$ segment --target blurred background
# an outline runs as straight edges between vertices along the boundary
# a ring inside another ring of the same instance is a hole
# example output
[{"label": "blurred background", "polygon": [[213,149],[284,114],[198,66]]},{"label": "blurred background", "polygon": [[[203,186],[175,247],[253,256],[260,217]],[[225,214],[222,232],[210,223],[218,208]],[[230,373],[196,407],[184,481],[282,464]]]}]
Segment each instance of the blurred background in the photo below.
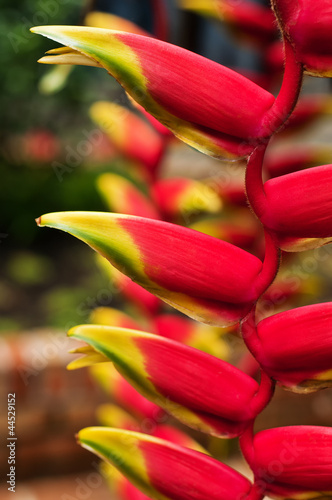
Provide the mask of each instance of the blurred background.
[{"label": "blurred background", "polygon": [[[16,393],[17,477],[17,500],[60,500],[117,498],[98,475],[98,460],[76,445],[74,435],[82,427],[97,424],[96,407],[110,399],[87,370],[67,372],[65,367],[72,357],[67,351],[74,346],[64,335],[71,326],[91,321],[91,312],[100,307],[118,308],[142,319],[142,307],[135,305],[121,292],[115,277],[98,263],[93,252],[77,240],[63,233],[37,227],[34,219],[44,213],[66,210],[120,211],[121,203],[114,193],[105,194],[105,186],[99,179],[107,173],[123,176],[144,193],[144,175],[138,165],[140,158],[134,158],[100,127],[99,120],[91,117],[91,106],[97,101],[107,101],[128,107],[127,99],[118,84],[103,70],[85,67],[61,68],[40,65],[36,62],[55,43],[29,32],[29,27],[47,24],[84,24],[90,12],[101,11],[123,17],[151,33],[237,70],[276,94],[280,85],[282,70],[279,36],[274,26],[253,30],[232,16],[220,19],[213,9],[214,2],[165,1],[159,14],[153,9],[151,0],[21,0],[18,5],[9,0],[1,0],[0,105],[2,112],[0,143],[1,206],[0,213],[0,318],[1,436],[7,436],[7,393]],[[221,237],[263,256],[261,229],[247,209],[243,193],[243,164],[220,163],[160,134],[162,141],[157,169],[159,181],[182,176],[198,182],[188,199],[177,200],[174,207],[167,206],[167,185],[160,184],[161,198],[152,202],[166,219],[209,232],[208,225],[224,224]],[[288,151],[303,153],[301,168],[331,162],[331,100],[329,79],[307,78],[304,83],[304,101],[293,124],[278,135],[271,147],[267,176],[296,168],[283,159]],[[261,310],[267,315],[282,309],[327,300],[331,297],[332,250],[328,245],[320,255],[309,252],[284,259],[281,277],[273,293],[266,297]],[[275,399],[258,420],[258,427],[303,423],[332,425],[332,404],[331,390],[304,397],[278,390]],[[235,460],[238,468],[242,468],[236,440],[223,444],[192,433],[195,438],[224,460]],[[241,341],[230,333],[221,332],[220,355],[232,362],[247,362]],[[10,498],[5,479],[8,471],[7,451],[4,444],[0,449],[1,499]],[[254,4],[268,10],[269,1],[238,0],[237,5]]]}]

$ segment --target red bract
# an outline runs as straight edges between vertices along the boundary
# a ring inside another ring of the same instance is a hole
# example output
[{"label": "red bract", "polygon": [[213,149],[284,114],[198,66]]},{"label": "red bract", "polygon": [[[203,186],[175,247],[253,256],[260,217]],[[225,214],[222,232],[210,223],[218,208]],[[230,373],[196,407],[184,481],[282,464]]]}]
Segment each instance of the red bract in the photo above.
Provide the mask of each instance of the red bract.
[{"label": "red bract", "polygon": [[[94,325],[82,325],[71,329],[69,335],[90,345],[83,352],[80,347],[75,352],[86,354],[88,361],[84,363],[84,358],[80,358],[71,363],[70,368],[78,368],[96,360],[103,363],[109,359],[120,373],[144,396],[187,425],[203,432],[221,437],[234,437],[240,435],[249,423],[262,408],[261,392],[256,381],[230,364],[199,350],[159,336],[137,331]],[[266,391],[270,396],[270,389],[267,385]],[[208,385],[210,391],[205,391]]]},{"label": "red bract", "polygon": [[[61,212],[46,215],[37,220],[39,225],[46,225],[67,231],[81,239],[109,260],[112,264],[140,285],[174,307],[195,319],[217,326],[225,326],[236,323],[248,313],[252,305],[264,291],[267,285],[262,263],[259,259],[247,252],[233,245],[193,230],[164,222],[137,217],[98,212]],[[267,274],[274,276],[277,267],[272,261],[271,271],[267,268]],[[209,273],[212,265],[214,270],[213,274]]]},{"label": "red bract", "polygon": [[332,386],[332,303],[323,303],[294,309],[271,316],[258,323],[257,328],[258,344],[256,357],[267,373],[285,387],[297,392],[312,392],[318,389]]},{"label": "red bract", "polygon": [[293,46],[298,61],[302,63],[308,73],[314,76],[332,76],[332,39],[331,35],[332,13],[332,5],[330,0],[322,0],[318,1],[308,0],[298,0],[293,2],[288,0],[272,0],[273,5],[283,34],[288,38]]},{"label": "red bract", "polygon": [[141,490],[151,498],[157,500],[238,500],[247,496],[251,488],[251,483],[243,476],[229,467],[201,453],[155,438],[138,433],[113,429],[93,427],[84,429],[78,433],[79,443],[119,469],[125,475]]},{"label": "red bract", "polygon": [[149,125],[138,116],[126,108],[117,104],[106,101],[98,101],[91,106],[90,111],[90,116],[106,133],[118,151],[127,157],[140,163],[145,166],[151,174],[155,171],[162,157],[164,150],[164,142],[158,133]]},{"label": "red bract", "polygon": [[286,251],[301,251],[317,247],[332,241],[332,165],[325,165],[296,172],[267,181],[264,185],[266,207],[260,218],[264,225],[274,233],[279,247]]},{"label": "red bract", "polygon": [[274,22],[274,16],[270,9],[262,6],[251,1],[247,1],[235,2],[231,0],[214,0],[220,16],[222,20],[234,27],[237,30],[238,34],[247,36],[257,42],[264,43],[273,41],[276,37],[276,28]]},{"label": "red bract", "polygon": [[332,496],[332,429],[326,427],[304,426],[291,426],[266,430],[258,433],[254,438],[253,447],[253,457],[254,462],[251,466],[255,474],[256,484],[260,486],[262,493],[279,498],[296,499],[326,497]]},{"label": "red bract", "polygon": [[43,26],[32,30],[69,46],[51,51],[50,55],[43,58],[41,62],[52,64],[82,64],[103,67],[118,80],[128,93],[152,115],[173,131],[176,136],[201,151],[213,156],[235,158],[244,157],[252,151],[258,139],[272,133],[274,129],[267,129],[264,120],[266,114],[275,102],[273,95],[232,70],[203,57],[176,46],[150,38],[133,34],[102,29],[60,26]]}]

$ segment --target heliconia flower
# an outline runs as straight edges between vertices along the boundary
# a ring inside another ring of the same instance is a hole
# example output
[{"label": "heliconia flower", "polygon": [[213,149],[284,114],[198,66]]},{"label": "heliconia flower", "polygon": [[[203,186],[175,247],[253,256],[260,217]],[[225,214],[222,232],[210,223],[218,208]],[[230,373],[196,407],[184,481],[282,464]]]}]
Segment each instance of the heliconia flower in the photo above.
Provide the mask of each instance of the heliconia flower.
[{"label": "heliconia flower", "polygon": [[178,445],[198,451],[202,453],[209,454],[207,450],[201,446],[198,442],[182,431],[170,425],[158,423],[156,420],[148,419],[144,419],[140,421],[118,406],[111,404],[102,404],[97,409],[97,418],[100,424],[106,427],[111,427],[139,432],[142,432]]},{"label": "heliconia flower", "polygon": [[214,213],[218,213],[222,208],[222,202],[220,198],[214,190],[202,182],[186,178],[172,178],[170,179],[165,179],[155,182],[152,189],[152,193],[157,205],[166,218],[173,219],[177,216],[182,215],[182,217],[190,216],[192,213],[196,214],[201,212]]},{"label": "heliconia flower", "polygon": [[105,173],[97,178],[97,186],[108,206],[110,210],[119,213],[124,213],[130,215],[134,215],[156,219],[160,218],[158,211],[150,199],[133,183],[124,177],[114,173]]},{"label": "heliconia flower", "polygon": [[221,239],[239,247],[246,249],[251,248],[259,237],[260,227],[258,222],[247,209],[241,207],[237,208],[234,207],[231,212],[226,212],[226,215],[217,217],[202,219],[190,225],[189,227],[219,239]]},{"label": "heliconia flower", "polygon": [[264,169],[271,178],[295,172],[306,168],[313,167],[326,162],[331,158],[331,150],[329,149],[318,146],[304,146],[299,149],[294,150],[294,147],[289,147],[278,153],[274,152],[267,156],[264,162]]},{"label": "heliconia flower", "polygon": [[155,118],[149,113],[138,103],[128,94],[126,95],[133,106],[135,108],[147,119],[156,131],[164,137],[164,141],[174,137],[173,133],[159,121]]},{"label": "heliconia flower", "polygon": [[332,387],[332,302],[327,302],[293,309],[273,315],[259,322],[257,326],[258,343],[256,357],[259,362],[268,374],[286,388],[295,392],[312,392],[325,387]]},{"label": "heliconia flower", "polygon": [[[234,437],[242,433],[249,421],[258,414],[254,399],[259,387],[256,381],[228,363],[201,351],[163,337],[143,332],[96,325],[81,325],[70,330],[68,335],[87,343],[89,347],[102,357],[102,362],[109,358],[117,369],[127,380],[130,384],[144,396],[187,425],[203,432],[222,437]],[[78,360],[71,364],[75,369],[75,362],[80,367],[82,363]],[[76,352],[82,352],[80,347]]]},{"label": "heliconia flower", "polygon": [[33,129],[26,132],[23,137],[23,142],[22,146],[24,150],[25,159],[29,162],[48,163],[55,159],[60,154],[60,143],[58,139],[51,131],[44,129]]},{"label": "heliconia flower", "polygon": [[181,342],[223,359],[227,359],[229,355],[229,349],[228,345],[222,337],[226,333],[232,333],[235,327],[224,328],[222,329],[201,324],[188,318],[173,314],[161,314],[156,316],[150,320],[144,317],[140,323],[127,314],[119,310],[108,307],[98,307],[93,310],[90,316],[90,320],[93,324],[138,330],[145,330],[142,326],[144,321],[145,329],[167,338]]},{"label": "heliconia flower", "polygon": [[284,36],[287,37],[293,46],[297,60],[303,64],[307,73],[314,76],[332,76],[332,42],[331,35],[332,9],[330,0],[321,0],[317,2],[310,0],[299,0],[295,3],[287,0],[272,0],[272,4],[280,25],[281,30]]},{"label": "heliconia flower", "polygon": [[255,481],[263,493],[278,499],[292,499],[297,500],[319,498],[330,498],[332,494],[332,428],[311,426],[290,426],[265,430],[260,432],[254,436],[253,447],[253,462],[251,466],[255,474]]},{"label": "heliconia flower", "polygon": [[102,129],[107,134],[111,141],[119,151],[126,156],[143,164],[150,172],[154,172],[162,157],[164,150],[164,142],[158,133],[148,124],[142,119],[127,108],[111,102],[103,101],[98,101],[91,106],[89,112],[91,117]]},{"label": "heliconia flower", "polygon": [[96,413],[97,419],[100,424],[107,427],[111,427],[118,428],[135,431],[140,431],[140,423],[138,419],[137,419],[125,410],[118,406],[113,404],[106,403],[98,406]]},{"label": "heliconia flower", "polygon": [[38,85],[38,89],[42,94],[47,95],[53,94],[61,90],[65,87],[68,78],[71,72],[73,67],[68,65],[68,66],[62,65],[64,66],[56,66],[51,68],[47,73],[43,75],[39,81]]},{"label": "heliconia flower", "polygon": [[[165,422],[165,413],[161,408],[144,397],[129,384],[124,377],[119,374],[111,363],[106,363],[94,364],[90,365],[90,372],[92,376],[105,392],[109,396],[119,405],[125,410],[139,420],[148,419],[154,422]],[[69,369],[73,369],[80,368],[80,358],[71,362],[68,366]]]},{"label": "heliconia flower", "polygon": [[[225,326],[236,323],[249,312],[251,306],[266,288],[265,282],[260,280],[260,274],[262,270],[262,261],[245,251],[228,243],[187,228],[160,221],[116,214],[96,212],[59,212],[42,216],[37,222],[41,226],[48,226],[64,230],[84,241],[137,283],[169,304],[195,319],[216,326]],[[210,273],[212,265],[214,272]]]},{"label": "heliconia flower", "polygon": [[311,124],[314,120],[324,115],[331,115],[332,111],[332,97],[328,94],[322,94],[320,95],[311,95],[302,97],[298,102],[293,112],[289,118],[283,130],[281,131],[283,136],[293,132],[297,132],[306,126]]},{"label": "heliconia flower", "polygon": [[141,286],[137,284],[124,274],[114,267],[98,253],[97,256],[97,263],[111,280],[113,284],[127,301],[137,309],[139,314],[143,314],[145,316],[150,316],[156,314],[160,308],[162,303],[161,300]]},{"label": "heliconia flower", "polygon": [[80,431],[77,437],[80,444],[85,448],[95,453],[103,459],[115,466],[138,488],[152,499],[161,500],[220,500],[237,500],[245,497],[251,488],[251,483],[243,476],[234,470],[212,458],[200,453],[157,438],[134,432],[99,427],[90,427]]},{"label": "heliconia flower", "polygon": [[281,249],[291,252],[298,252],[318,247],[332,241],[332,165],[325,165],[281,176],[268,181],[263,185],[266,196],[266,208],[260,218],[263,224],[274,233],[277,244]]},{"label": "heliconia flower", "polygon": [[228,344],[221,336],[230,331],[233,327],[226,329],[222,329],[208,326],[178,315],[172,314],[162,314],[154,317],[154,332],[159,335],[185,344],[196,348],[225,360],[228,359],[230,353]]},{"label": "heliconia flower", "polygon": [[124,476],[117,470],[114,466],[107,462],[101,462],[99,466],[99,470],[101,475],[105,480],[110,490],[114,497],[120,500],[152,500],[148,497],[138,489]]},{"label": "heliconia flower", "polygon": [[142,28],[137,25],[129,20],[113,14],[107,12],[93,11],[85,15],[84,22],[85,26],[115,30],[138,34],[139,35],[150,36],[150,34]]},{"label": "heliconia flower", "polygon": [[122,328],[129,328],[138,330],[141,329],[140,323],[124,312],[114,308],[108,307],[96,307],[92,312],[90,316],[90,321],[95,324],[103,325],[108,326],[114,326]]},{"label": "heliconia flower", "polygon": [[229,204],[245,207],[247,210],[248,202],[246,197],[245,188],[245,162],[237,169],[235,173],[233,168],[229,175],[225,174],[218,178],[217,176],[212,179],[212,183],[213,187],[225,203],[231,203]]},{"label": "heliconia flower", "polygon": [[275,20],[273,14],[269,8],[263,6],[250,1],[240,2],[234,3],[234,0],[179,0],[180,7],[187,10],[191,10],[203,15],[221,20],[228,24],[235,29],[237,34],[245,36],[251,40],[262,43],[270,42],[276,38]]},{"label": "heliconia flower", "polygon": [[34,27],[32,31],[51,38],[67,46],[62,49],[56,49],[39,61],[48,64],[79,64],[103,67],[118,80],[128,93],[152,115],[170,129],[180,139],[199,150],[214,157],[236,159],[248,155],[255,147],[257,140],[273,132],[266,128],[266,115],[276,101],[273,95],[237,73],[208,59],[179,47],[147,37],[127,33],[95,28],[56,26]]}]

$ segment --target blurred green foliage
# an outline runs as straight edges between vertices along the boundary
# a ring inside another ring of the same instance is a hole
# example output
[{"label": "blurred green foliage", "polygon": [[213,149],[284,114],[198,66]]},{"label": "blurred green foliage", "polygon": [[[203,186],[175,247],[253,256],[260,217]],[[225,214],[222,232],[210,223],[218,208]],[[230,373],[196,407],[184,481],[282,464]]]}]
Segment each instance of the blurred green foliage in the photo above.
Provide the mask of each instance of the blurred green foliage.
[{"label": "blurred green foliage", "polygon": [[0,176],[1,180],[0,215],[0,331],[39,326],[54,326],[65,328],[71,323],[88,321],[90,306],[79,308],[90,297],[97,297],[110,284],[96,268],[92,251],[67,235],[38,228],[34,219],[46,212],[66,210],[106,210],[105,206],[96,190],[95,179],[102,172],[117,168],[105,154],[104,161],[93,161],[96,155],[78,154],[79,146],[90,149],[89,134],[97,129],[88,116],[88,108],[95,100],[123,98],[119,86],[103,70],[97,71],[93,68],[75,67],[69,74],[65,84],[55,93],[43,94],[41,82],[54,68],[36,63],[45,51],[55,47],[54,42],[30,33],[29,27],[47,24],[80,24],[88,2],[81,0],[2,0],[0,22],[1,43],[0,58],[0,105],[1,109],[0,142]]}]

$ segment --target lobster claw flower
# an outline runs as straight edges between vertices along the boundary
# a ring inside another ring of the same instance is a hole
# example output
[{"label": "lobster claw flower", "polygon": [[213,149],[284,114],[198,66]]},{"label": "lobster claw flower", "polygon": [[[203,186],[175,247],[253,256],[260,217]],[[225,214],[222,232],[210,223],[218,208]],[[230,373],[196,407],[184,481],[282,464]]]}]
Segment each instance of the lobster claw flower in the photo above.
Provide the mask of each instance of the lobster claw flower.
[{"label": "lobster claw flower", "polygon": [[293,46],[297,60],[303,64],[307,73],[314,76],[332,76],[332,41],[331,36],[332,8],[330,0],[321,0],[316,2],[311,0],[298,0],[294,3],[287,0],[272,0],[272,4],[278,19],[280,27],[285,37],[287,37]]},{"label": "lobster claw flower", "polygon": [[327,427],[305,426],[290,426],[265,430],[255,435],[254,440],[254,463],[250,465],[254,469],[256,485],[267,495],[280,499],[292,499],[297,500],[319,498],[330,498],[332,494],[332,429]]},{"label": "lobster claw flower", "polygon": [[125,410],[116,405],[110,404],[103,404],[98,407],[97,412],[97,418],[100,424],[106,427],[111,427],[133,431],[142,432],[187,448],[189,448],[209,455],[208,451],[203,448],[200,444],[184,432],[170,425],[164,424],[159,424],[156,420],[148,419],[147,418],[140,422]]},{"label": "lobster claw flower", "polygon": [[178,0],[181,8],[193,11],[203,15],[221,20],[235,30],[238,35],[255,42],[263,43],[270,42],[276,38],[276,31],[274,23],[275,19],[270,9],[259,4],[250,1],[240,2],[234,2],[234,0]]},{"label": "lobster claw flower", "polygon": [[96,307],[90,315],[90,319],[91,323],[101,325],[110,326],[114,326],[122,328],[128,328],[137,330],[141,329],[140,323],[132,318],[131,316],[120,310],[114,308],[108,307]]},{"label": "lobster claw flower", "polygon": [[255,396],[259,387],[256,381],[228,363],[196,349],[159,336],[138,331],[93,325],[81,325],[70,330],[68,335],[78,340],[86,342],[91,350],[104,357],[102,363],[107,357],[132,386],[144,396],[187,425],[203,432],[222,437],[234,437],[241,434],[250,421],[257,415]]},{"label": "lobster claw flower", "polygon": [[97,178],[97,186],[104,199],[111,210],[118,213],[122,213],[155,219],[159,219],[160,217],[157,210],[151,200],[132,182],[120,175],[113,173],[104,173]]},{"label": "lobster claw flower", "polygon": [[222,207],[222,203],[220,198],[214,190],[202,182],[191,179],[183,178],[172,178],[160,180],[154,183],[153,188],[153,193],[155,201],[162,212],[167,218],[171,219],[179,215],[185,218],[191,215],[203,212],[210,213],[218,213]]},{"label": "lobster claw flower", "polygon": [[116,15],[107,12],[95,11],[91,11],[85,16],[84,21],[85,26],[115,30],[133,33],[146,36],[150,36],[150,34],[146,31],[134,23],[125,18],[120,17]]},{"label": "lobster claw flower", "polygon": [[123,155],[144,165],[149,171],[153,173],[159,164],[164,151],[164,142],[160,135],[151,126],[138,116],[127,108],[111,102],[103,101],[98,101],[91,106],[89,112],[92,119],[107,135],[113,144]]},{"label": "lobster claw flower", "polygon": [[260,345],[256,358],[270,376],[275,379],[286,388],[295,392],[312,392],[319,389],[332,386],[332,302],[302,307],[273,315],[259,322],[257,326],[257,333]]},{"label": "lobster claw flower", "polygon": [[[159,422],[164,420],[165,413],[161,408],[144,397],[138,392],[127,382],[125,378],[121,376],[107,358],[107,363],[90,364],[90,372],[95,381],[99,384],[108,396],[112,398],[119,406],[139,420],[146,419]],[[68,365],[68,369],[73,369],[80,368],[80,360],[84,359],[84,357],[75,360]]]},{"label": "lobster claw flower", "polygon": [[[155,329],[157,334],[163,337],[172,339],[208,353],[225,360],[229,357],[230,353],[228,344],[223,338],[219,338],[225,333],[225,329],[216,328],[193,321],[188,318],[173,314],[161,314],[154,318]],[[235,327],[231,327],[227,331],[228,334]]]},{"label": "lobster claw flower", "polygon": [[80,444],[114,466],[145,494],[152,499],[159,500],[186,500],[191,497],[197,500],[237,500],[245,497],[251,488],[251,483],[243,476],[229,467],[206,455],[166,441],[139,433],[108,428],[96,427],[90,427],[80,431],[77,437]]},{"label": "lobster claw flower", "polygon": [[260,218],[263,224],[274,233],[279,247],[285,251],[296,252],[315,248],[328,243],[332,241],[332,165],[325,165],[281,176],[267,181],[264,185],[266,196],[266,211]]},{"label": "lobster claw flower", "polygon": [[[111,264],[147,290],[184,313],[200,321],[217,326],[225,326],[236,323],[247,314],[251,306],[263,292],[258,278],[262,268],[262,263],[258,258],[239,248],[225,242],[193,230],[164,222],[138,217],[107,213],[91,212],[59,212],[42,216],[37,222],[42,226],[49,226],[66,231],[82,240],[109,260]],[[210,273],[212,265],[214,272]]]},{"label": "lobster claw flower", "polygon": [[137,284],[124,274],[114,267],[98,253],[96,256],[96,260],[101,269],[105,272],[112,282],[113,286],[120,292],[122,297],[131,305],[138,314],[138,316],[152,316],[158,312],[162,304],[161,300],[141,286]]},{"label": "lobster claw flower", "polygon": [[65,48],[56,49],[39,61],[48,64],[79,64],[103,67],[118,80],[128,93],[153,116],[170,129],[180,139],[199,150],[214,157],[236,159],[244,157],[252,152],[259,138],[267,135],[264,123],[265,115],[276,101],[273,95],[239,74],[223,66],[182,48],[155,39],[134,34],[96,28],[57,26],[45,26],[31,29],[33,32],[43,35],[65,45]]}]

